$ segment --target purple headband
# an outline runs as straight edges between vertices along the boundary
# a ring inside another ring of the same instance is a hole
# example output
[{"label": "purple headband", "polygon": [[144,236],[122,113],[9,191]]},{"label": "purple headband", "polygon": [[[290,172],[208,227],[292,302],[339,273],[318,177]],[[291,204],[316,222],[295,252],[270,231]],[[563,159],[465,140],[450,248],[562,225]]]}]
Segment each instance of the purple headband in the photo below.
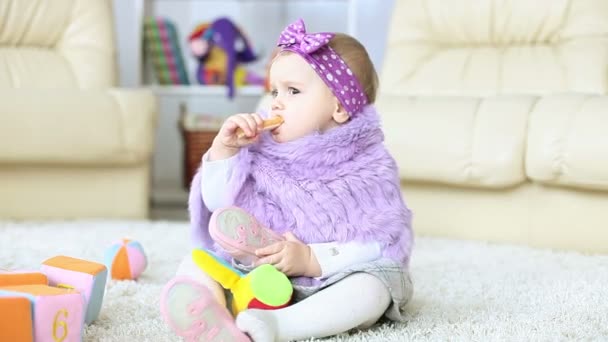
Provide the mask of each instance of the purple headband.
[{"label": "purple headband", "polygon": [[357,113],[366,105],[368,101],[361,85],[349,67],[344,61],[328,44],[335,34],[324,32],[307,34],[304,23],[302,19],[298,19],[297,21],[289,25],[282,31],[278,41],[277,46],[282,47],[282,51],[289,51],[297,53],[304,58],[324,81],[348,113],[351,116]]}]

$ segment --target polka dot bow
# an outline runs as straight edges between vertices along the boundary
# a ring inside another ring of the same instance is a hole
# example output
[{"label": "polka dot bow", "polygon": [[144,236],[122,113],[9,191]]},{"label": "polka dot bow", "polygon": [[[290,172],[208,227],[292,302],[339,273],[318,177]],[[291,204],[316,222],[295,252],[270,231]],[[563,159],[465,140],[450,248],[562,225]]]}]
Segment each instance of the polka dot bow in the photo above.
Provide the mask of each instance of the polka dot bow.
[{"label": "polka dot bow", "polygon": [[361,85],[349,67],[345,62],[328,44],[335,34],[323,32],[307,34],[302,18],[287,26],[280,35],[277,45],[285,51],[291,51],[296,53],[303,57],[324,81],[345,109],[351,116],[359,112],[367,103],[367,98]]},{"label": "polka dot bow", "polygon": [[325,32],[321,33],[307,34],[306,32],[305,25],[302,19],[298,19],[297,21],[287,26],[282,32],[276,45],[284,47],[291,47],[296,48],[306,53],[313,53],[323,46],[327,45],[334,34]]}]

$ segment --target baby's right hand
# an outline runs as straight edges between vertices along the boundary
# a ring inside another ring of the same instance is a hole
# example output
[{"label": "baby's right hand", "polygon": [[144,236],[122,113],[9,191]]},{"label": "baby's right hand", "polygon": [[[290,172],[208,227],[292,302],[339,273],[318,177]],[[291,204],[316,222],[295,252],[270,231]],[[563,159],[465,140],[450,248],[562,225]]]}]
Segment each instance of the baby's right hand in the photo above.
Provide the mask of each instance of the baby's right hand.
[{"label": "baby's right hand", "polygon": [[[209,151],[209,161],[229,158],[237,153],[240,148],[251,144],[257,141],[263,129],[263,119],[257,114],[242,113],[231,116],[224,122],[213,142],[212,146]],[[240,137],[237,131],[239,127],[246,135]]]}]

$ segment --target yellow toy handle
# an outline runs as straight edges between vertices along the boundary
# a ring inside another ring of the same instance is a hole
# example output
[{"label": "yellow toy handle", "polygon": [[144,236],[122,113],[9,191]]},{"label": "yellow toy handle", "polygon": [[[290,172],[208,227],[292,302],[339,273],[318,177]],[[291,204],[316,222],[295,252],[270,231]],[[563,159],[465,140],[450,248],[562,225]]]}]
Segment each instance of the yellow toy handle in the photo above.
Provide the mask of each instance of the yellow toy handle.
[{"label": "yellow toy handle", "polygon": [[236,285],[243,275],[242,273],[235,269],[233,267],[217,257],[210,252],[203,249],[194,249],[192,252],[192,257],[195,264],[203,270],[207,274],[216,281],[224,288],[230,290]]}]

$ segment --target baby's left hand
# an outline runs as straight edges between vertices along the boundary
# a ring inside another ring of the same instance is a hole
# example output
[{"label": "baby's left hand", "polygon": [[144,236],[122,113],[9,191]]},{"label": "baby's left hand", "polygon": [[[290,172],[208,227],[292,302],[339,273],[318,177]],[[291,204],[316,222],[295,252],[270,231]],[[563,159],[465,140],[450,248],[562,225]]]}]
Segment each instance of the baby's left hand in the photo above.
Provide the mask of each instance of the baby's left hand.
[{"label": "baby's left hand", "polygon": [[290,232],[284,235],[287,240],[278,242],[260,249],[256,250],[256,255],[260,258],[256,264],[256,266],[264,264],[270,264],[274,266],[280,271],[289,276],[300,276],[317,277],[321,275],[321,268],[315,256],[310,247],[299,240]]}]

